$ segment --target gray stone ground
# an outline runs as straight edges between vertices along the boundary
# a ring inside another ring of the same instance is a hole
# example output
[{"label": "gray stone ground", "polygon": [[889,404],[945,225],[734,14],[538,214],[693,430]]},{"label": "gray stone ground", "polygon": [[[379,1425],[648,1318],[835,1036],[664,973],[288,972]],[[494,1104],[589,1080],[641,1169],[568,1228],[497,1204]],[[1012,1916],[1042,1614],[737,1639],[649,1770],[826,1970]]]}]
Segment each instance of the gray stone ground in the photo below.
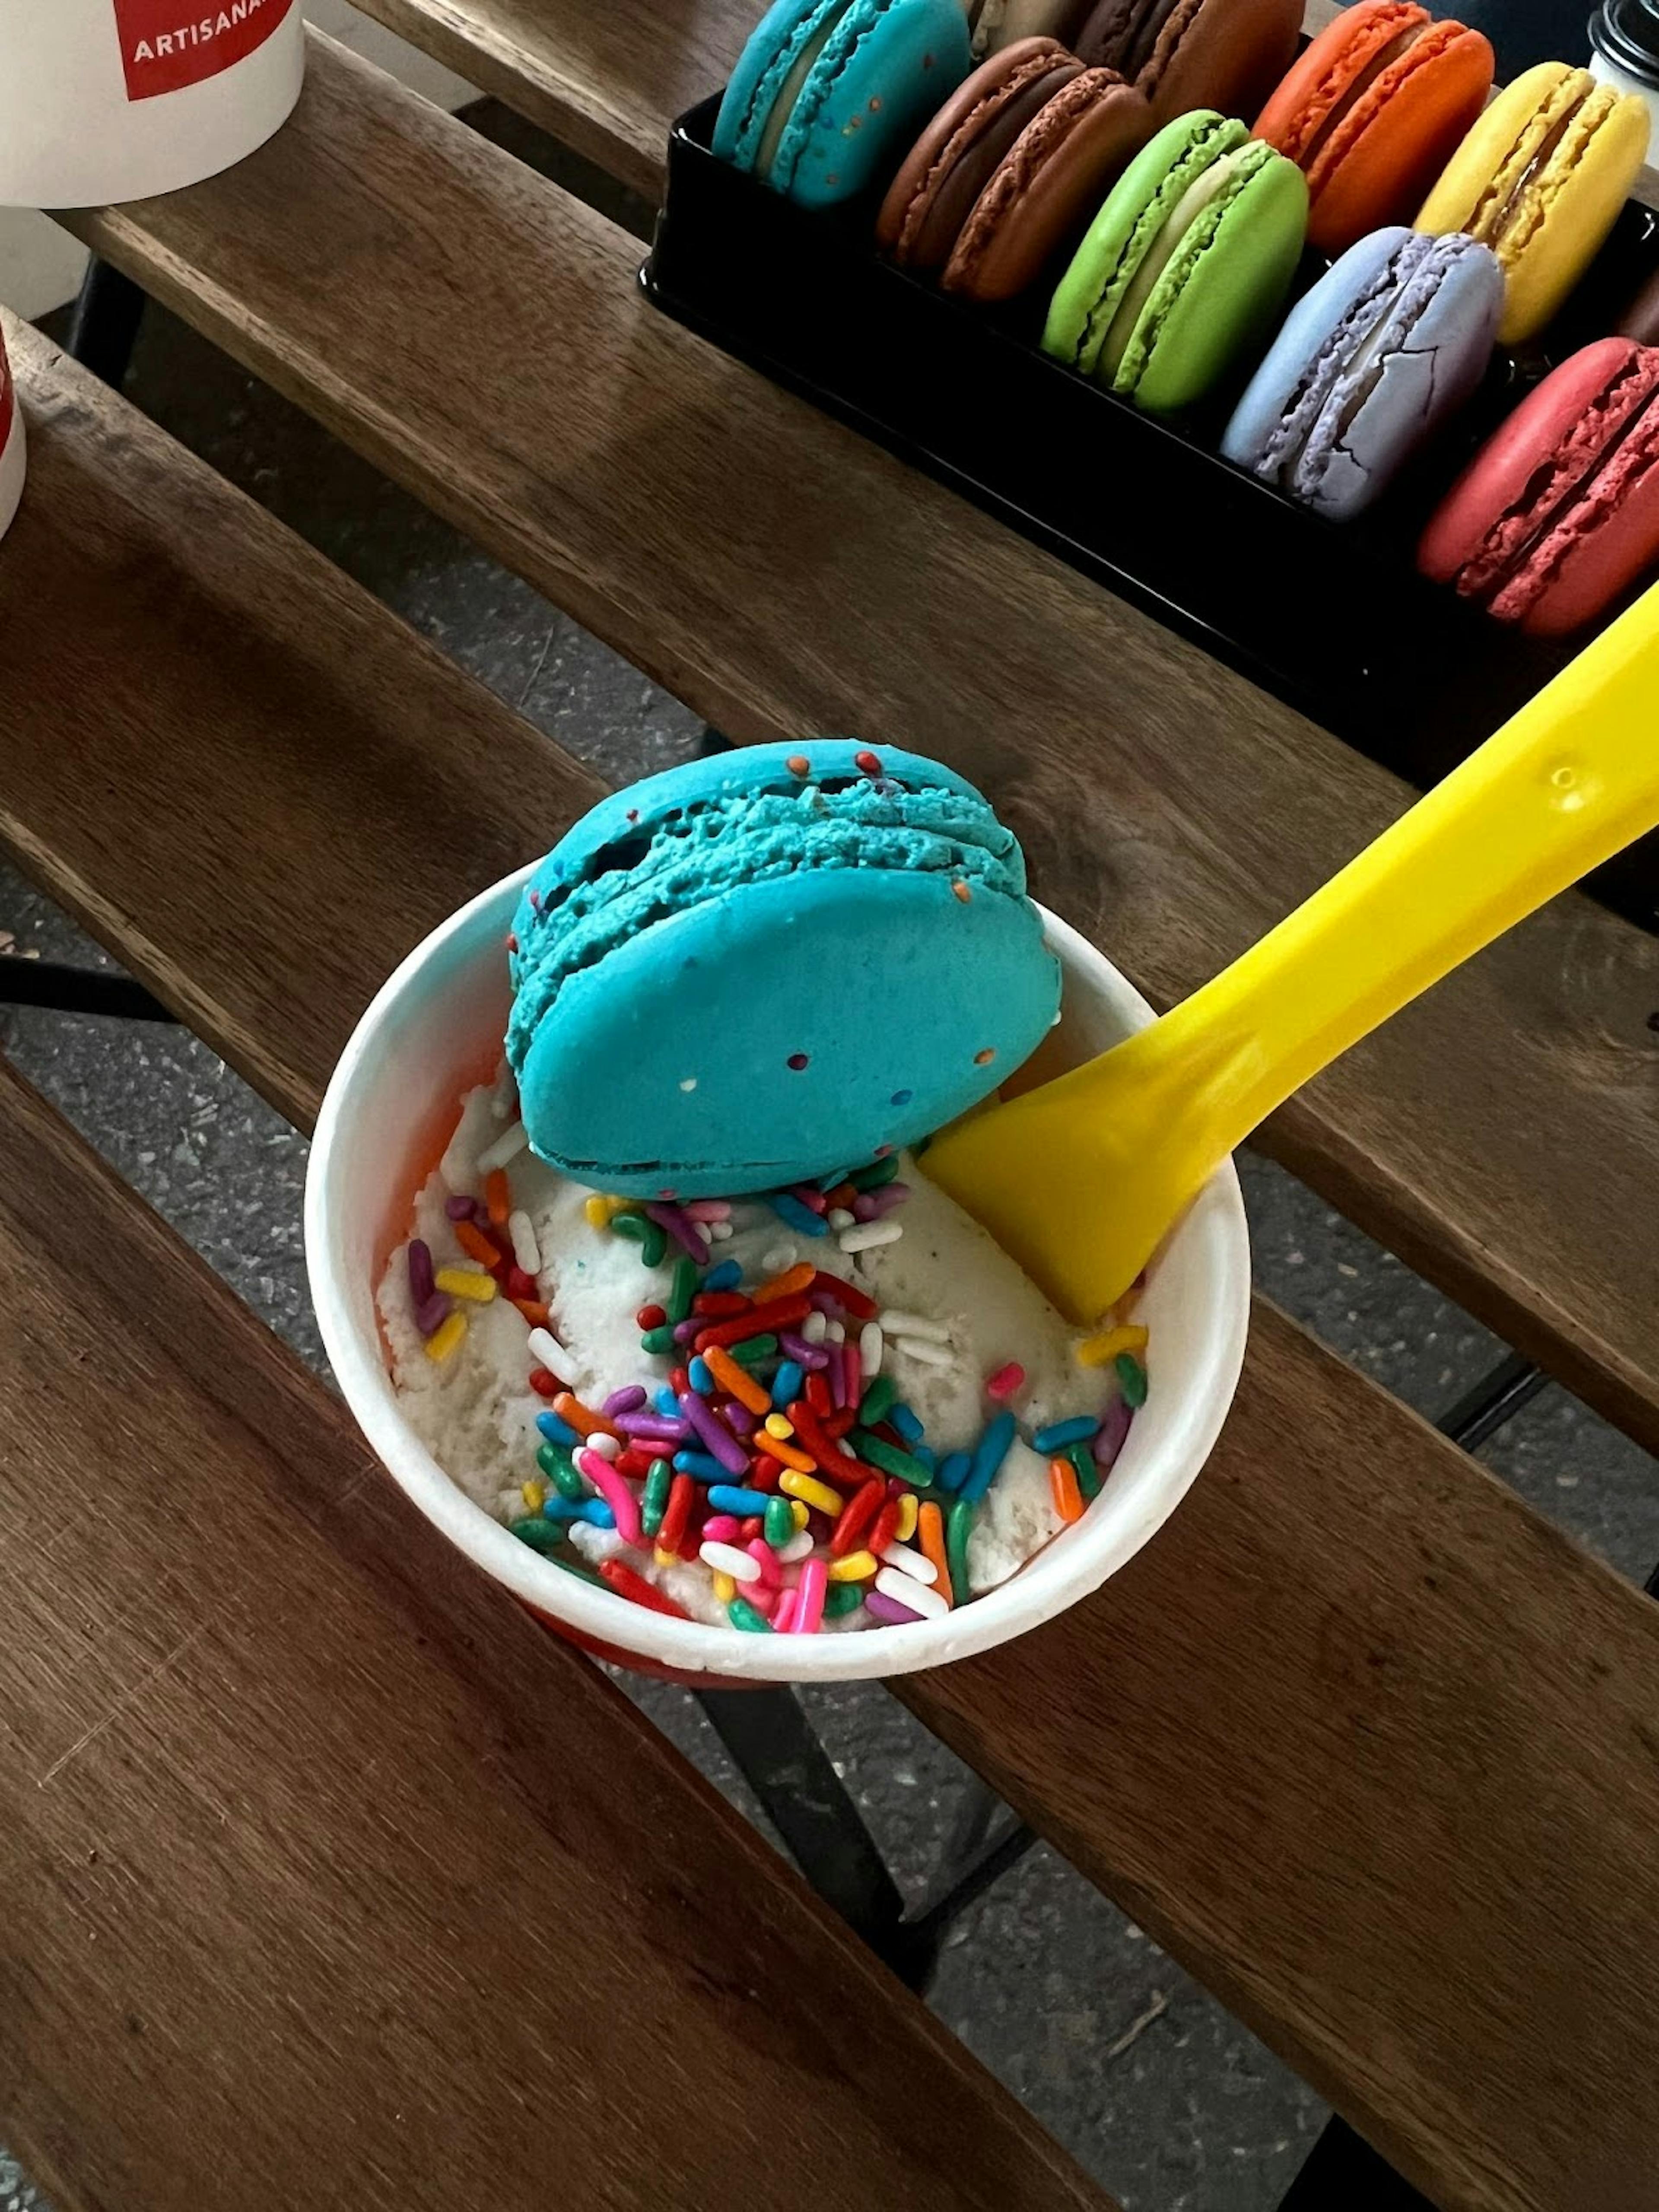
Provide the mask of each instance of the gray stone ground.
[{"label": "gray stone ground", "polygon": [[[1066,1863],[1044,1848],[1003,1879],[957,1926],[933,1997],[939,2014],[1133,2212],[1268,2212],[1293,2176],[1325,2115],[1316,2098]],[[234,367],[152,309],[130,389],[168,428],[314,542],[542,727],[617,779],[682,757],[699,734],[696,719]],[[0,1010],[0,1047],[305,1358],[319,1357],[305,1289],[299,1218],[306,1147],[204,1047],[177,1030]],[[1267,1291],[1334,1348],[1430,1416],[1440,1413],[1501,1354],[1486,1332],[1278,1170],[1254,1159],[1244,1164],[1259,1275]],[[1487,1449],[1488,1462],[1622,1573],[1642,1577],[1659,1556],[1659,1473],[1650,1460],[1560,1391],[1551,1388]],[[882,1691],[863,1686],[813,1695],[809,1710],[907,1892],[924,1887],[963,1782],[963,1769]],[[0,870],[0,949],[23,957],[99,957],[50,904]],[[653,1690],[641,1701],[689,1754],[744,1802],[700,1713],[677,1692]],[[43,2202],[0,2150],[0,2212],[24,2212]]]}]

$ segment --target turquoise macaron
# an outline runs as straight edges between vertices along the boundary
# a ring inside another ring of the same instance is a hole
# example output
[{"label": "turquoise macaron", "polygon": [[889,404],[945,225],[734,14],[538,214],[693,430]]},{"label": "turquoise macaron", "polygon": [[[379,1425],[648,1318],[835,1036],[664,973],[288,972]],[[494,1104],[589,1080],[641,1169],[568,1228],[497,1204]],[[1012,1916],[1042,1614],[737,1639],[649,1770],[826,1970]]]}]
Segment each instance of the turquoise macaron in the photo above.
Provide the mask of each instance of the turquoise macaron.
[{"label": "turquoise macaron", "polygon": [[805,207],[823,207],[843,202],[888,180],[925,122],[968,75],[971,64],[969,26],[960,0],[776,0],[745,45],[720,106],[713,142],[714,152]]},{"label": "turquoise macaron", "polygon": [[1058,1016],[1060,971],[1030,898],[1019,842],[974,787],[937,763],[842,738],[750,748],[682,765],[611,796],[574,826],[535,872],[520,902],[507,954],[514,996],[506,1042],[532,1150],[575,1180],[633,1197],[716,1197],[815,1180],[915,1143],[983,1098],[1030,1055]]},{"label": "turquoise macaron", "polygon": [[1172,415],[1194,404],[1260,353],[1286,296],[1304,250],[1309,208],[1307,181],[1295,162],[1251,137],[1242,122],[1201,109],[1173,120],[1152,137],[1112,189],[1054,293],[1042,337],[1043,351],[1155,415]]}]

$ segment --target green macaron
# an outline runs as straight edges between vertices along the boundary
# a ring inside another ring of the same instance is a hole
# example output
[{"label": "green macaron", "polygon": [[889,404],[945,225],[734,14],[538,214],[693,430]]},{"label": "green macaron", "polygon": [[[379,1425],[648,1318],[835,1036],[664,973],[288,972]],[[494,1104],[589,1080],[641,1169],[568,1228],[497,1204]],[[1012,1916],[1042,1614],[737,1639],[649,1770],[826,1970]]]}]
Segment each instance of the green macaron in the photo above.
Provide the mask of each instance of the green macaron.
[{"label": "green macaron", "polygon": [[1166,125],[1129,166],[1095,219],[1054,295],[1042,340],[1045,352],[1156,415],[1170,415],[1191,406],[1250,361],[1266,343],[1294,276],[1304,247],[1308,215],[1307,182],[1296,163],[1250,136],[1242,122],[1199,110]]}]

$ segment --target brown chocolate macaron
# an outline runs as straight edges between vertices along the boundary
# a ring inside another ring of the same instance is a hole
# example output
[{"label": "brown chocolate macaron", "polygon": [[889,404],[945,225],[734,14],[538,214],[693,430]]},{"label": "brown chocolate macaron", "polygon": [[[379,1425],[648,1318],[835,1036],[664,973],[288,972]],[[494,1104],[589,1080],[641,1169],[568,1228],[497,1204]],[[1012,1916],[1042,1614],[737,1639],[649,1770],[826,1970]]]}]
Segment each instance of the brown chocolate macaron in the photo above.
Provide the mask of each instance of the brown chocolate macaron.
[{"label": "brown chocolate macaron", "polygon": [[884,199],[878,221],[878,243],[899,265],[933,273],[944,269],[977,201],[1023,133],[1055,94],[1083,73],[1083,64],[1051,38],[1030,38],[998,51],[972,73],[934,116],[899,170]]},{"label": "brown chocolate macaron", "polygon": [[1086,63],[1114,69],[1145,94],[1156,127],[1195,108],[1210,108],[1250,123],[1255,118],[1294,58],[1302,21],[1302,0],[1097,0],[1074,38],[1075,50]]},{"label": "brown chocolate macaron", "polygon": [[934,118],[894,179],[878,220],[878,240],[902,265],[939,272],[943,289],[987,303],[1011,299],[1036,283],[1085,227],[1123,168],[1152,134],[1151,116],[1142,96],[1110,70],[1084,68],[1053,40],[1032,40],[1003,49],[975,71]]}]

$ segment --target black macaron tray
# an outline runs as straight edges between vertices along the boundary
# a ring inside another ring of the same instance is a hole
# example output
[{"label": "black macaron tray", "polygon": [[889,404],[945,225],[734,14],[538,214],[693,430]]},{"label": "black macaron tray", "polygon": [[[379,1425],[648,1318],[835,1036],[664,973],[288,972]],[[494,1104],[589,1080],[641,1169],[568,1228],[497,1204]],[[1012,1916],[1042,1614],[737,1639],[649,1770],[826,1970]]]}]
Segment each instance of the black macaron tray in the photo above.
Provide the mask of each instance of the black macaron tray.
[{"label": "black macaron tray", "polygon": [[[806,211],[711,154],[717,97],[690,109],[672,129],[665,203],[641,282],[654,304],[724,349],[861,431],[1237,669],[1382,764],[1424,787],[1468,755],[1586,642],[1530,640],[1419,576],[1412,556],[1424,522],[1463,462],[1556,361],[1615,328],[1628,300],[1659,268],[1659,217],[1632,202],[1557,323],[1524,358],[1497,355],[1485,387],[1446,436],[1358,523],[1332,524],[1221,459],[1215,449],[1236,391],[1179,428],[1151,418],[1040,352],[1044,290],[994,311],[959,301],[884,261],[873,246],[874,205]],[[1626,917],[1659,931],[1659,834],[1601,869],[1589,887]]]}]

